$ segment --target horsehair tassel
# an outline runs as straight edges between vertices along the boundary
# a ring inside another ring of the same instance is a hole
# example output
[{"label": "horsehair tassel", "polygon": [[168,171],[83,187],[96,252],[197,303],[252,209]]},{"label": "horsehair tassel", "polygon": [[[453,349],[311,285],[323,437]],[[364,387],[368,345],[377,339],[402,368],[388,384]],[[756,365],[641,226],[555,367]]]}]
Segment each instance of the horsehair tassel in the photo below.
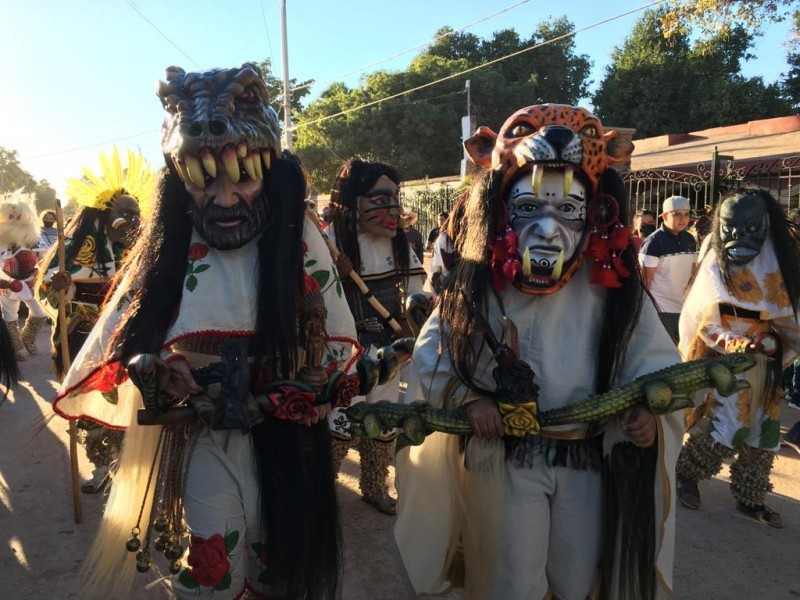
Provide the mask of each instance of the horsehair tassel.
[{"label": "horsehair tassel", "polygon": [[[380,303],[354,269],[351,269],[349,276],[369,303],[389,325],[395,332],[401,332],[401,327],[384,306]],[[332,258],[335,263],[340,253],[338,249],[324,231],[317,215],[311,208],[306,209],[306,217],[314,224],[324,240]]]}]

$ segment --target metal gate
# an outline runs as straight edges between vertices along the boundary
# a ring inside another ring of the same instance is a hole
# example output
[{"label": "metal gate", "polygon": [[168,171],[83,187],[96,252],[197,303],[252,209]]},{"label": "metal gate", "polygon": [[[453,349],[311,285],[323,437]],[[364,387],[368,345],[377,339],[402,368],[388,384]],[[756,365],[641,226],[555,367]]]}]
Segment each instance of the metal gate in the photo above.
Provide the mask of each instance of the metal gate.
[{"label": "metal gate", "polygon": [[787,209],[800,207],[800,155],[766,161],[746,167],[736,168],[734,156],[719,155],[715,148],[710,162],[696,164],[695,173],[674,170],[650,169],[626,172],[621,175],[628,191],[629,215],[640,209],[650,210],[656,215],[660,214],[662,201],[672,195],[680,195],[688,198],[693,211],[697,213],[716,205],[720,197],[731,191],[745,187],[759,187],[767,190]]}]

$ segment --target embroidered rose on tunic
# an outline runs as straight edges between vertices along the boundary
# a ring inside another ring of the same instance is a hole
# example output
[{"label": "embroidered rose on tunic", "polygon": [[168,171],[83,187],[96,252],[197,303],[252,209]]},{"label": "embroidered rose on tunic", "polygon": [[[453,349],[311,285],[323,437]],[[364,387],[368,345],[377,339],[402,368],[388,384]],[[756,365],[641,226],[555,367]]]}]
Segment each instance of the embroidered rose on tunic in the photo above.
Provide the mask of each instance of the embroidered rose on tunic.
[{"label": "embroidered rose on tunic", "polygon": [[188,254],[187,275],[185,283],[185,288],[191,292],[195,289],[198,283],[197,275],[209,269],[211,265],[207,264],[196,265],[196,261],[201,261],[207,256],[209,249],[207,245],[199,243],[192,243],[189,248]]},{"label": "embroidered rose on tunic", "polygon": [[188,253],[188,258],[191,260],[195,260],[204,258],[208,253],[208,246],[204,244],[198,243],[194,243],[190,245]]},{"label": "embroidered rose on tunic", "polygon": [[116,386],[127,378],[127,373],[121,370],[121,363],[115,362],[102,368],[93,374],[80,388],[80,393],[87,393],[92,391],[96,391],[104,393],[113,391]]},{"label": "embroidered rose on tunic", "polygon": [[779,308],[785,308],[790,306],[790,300],[786,289],[785,282],[779,270],[766,275],[764,281],[767,292],[766,298],[770,303],[775,305]]},{"label": "embroidered rose on tunic", "polygon": [[735,270],[732,274],[732,292],[735,297],[747,303],[754,304],[760,301],[763,297],[763,293],[753,273],[748,269]]},{"label": "embroidered rose on tunic", "polygon": [[190,553],[188,559],[189,568],[188,573],[199,584],[206,587],[215,588],[223,582],[230,569],[225,539],[219,534],[215,534],[206,539],[191,535],[190,544]]}]

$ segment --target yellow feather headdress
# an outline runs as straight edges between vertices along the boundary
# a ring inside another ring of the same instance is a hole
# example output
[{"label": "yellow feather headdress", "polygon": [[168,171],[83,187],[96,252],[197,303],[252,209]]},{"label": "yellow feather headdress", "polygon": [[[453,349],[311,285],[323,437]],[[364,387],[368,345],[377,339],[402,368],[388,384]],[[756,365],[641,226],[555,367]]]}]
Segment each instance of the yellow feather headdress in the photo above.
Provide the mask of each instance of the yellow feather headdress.
[{"label": "yellow feather headdress", "polygon": [[84,206],[104,210],[120,195],[129,195],[138,201],[142,215],[148,215],[155,193],[157,173],[151,169],[143,155],[127,150],[127,168],[123,170],[120,155],[115,146],[110,156],[103,152],[99,156],[101,171],[98,176],[85,166],[82,179],[71,178],[68,182],[66,194]]}]

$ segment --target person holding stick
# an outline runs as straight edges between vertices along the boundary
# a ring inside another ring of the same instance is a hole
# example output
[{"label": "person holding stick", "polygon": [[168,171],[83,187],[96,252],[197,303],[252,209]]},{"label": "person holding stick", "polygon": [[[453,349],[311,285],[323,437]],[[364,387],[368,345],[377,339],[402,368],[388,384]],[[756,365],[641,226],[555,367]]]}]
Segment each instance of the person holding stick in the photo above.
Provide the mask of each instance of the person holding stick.
[{"label": "person holding stick", "polygon": [[[345,296],[355,319],[359,342],[368,355],[375,356],[379,348],[386,346],[394,339],[413,336],[403,316],[405,297],[423,290],[425,272],[417,256],[408,244],[400,219],[403,212],[399,199],[400,178],[396,170],[387,164],[352,158],[343,165],[337,174],[331,195],[332,223],[326,231],[341,253],[336,263]],[[381,512],[395,515],[395,500],[389,496],[387,488],[388,467],[393,457],[393,442],[397,432],[389,431],[380,439],[359,438],[354,443],[361,456],[360,487],[363,499]],[[348,430],[349,422],[341,410],[334,410],[329,420],[333,435],[334,468],[337,474],[342,461],[353,443]],[[377,387],[363,399],[368,402],[383,400],[398,401],[399,379],[395,378]],[[369,300],[377,299],[396,322],[394,326]],[[361,288],[348,276],[357,264],[357,273],[369,288]]]},{"label": "person holding stick", "polygon": [[[82,179],[70,179],[66,195],[75,199],[80,207],[65,234],[65,268],[59,268],[57,245],[53,246],[42,262],[48,266],[40,282],[40,296],[54,323],[53,340],[54,369],[60,381],[94,326],[112,279],[119,269],[123,259],[139,232],[141,215],[147,213],[155,191],[156,175],[141,155],[128,151],[127,167],[123,170],[119,153],[115,147],[110,155],[100,154],[101,172]],[[109,466],[118,457],[123,433],[83,420],[79,424],[80,435],[88,456],[94,466],[93,477],[81,486],[83,493],[98,493],[108,482]],[[67,298],[65,321],[57,315],[59,295],[63,290]],[[62,328],[67,331],[69,356],[65,356],[60,341]]]}]

